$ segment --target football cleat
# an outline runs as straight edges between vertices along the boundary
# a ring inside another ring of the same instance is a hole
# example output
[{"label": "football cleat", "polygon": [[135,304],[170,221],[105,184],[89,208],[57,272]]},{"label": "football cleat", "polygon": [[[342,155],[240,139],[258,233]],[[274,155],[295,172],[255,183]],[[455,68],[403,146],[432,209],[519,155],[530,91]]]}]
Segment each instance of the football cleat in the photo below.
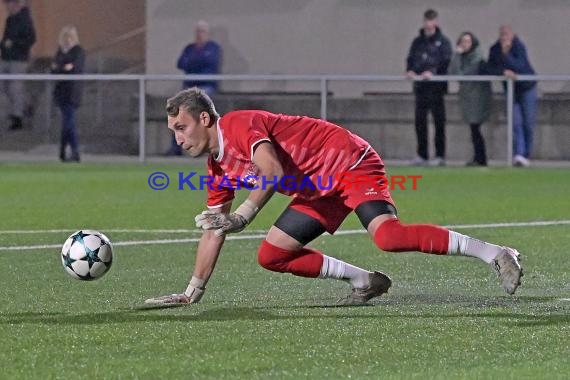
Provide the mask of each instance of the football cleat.
[{"label": "football cleat", "polygon": [[516,289],[521,285],[521,278],[523,275],[523,270],[520,264],[520,253],[515,249],[508,247],[503,247],[503,250],[491,261],[490,265],[499,278],[501,285],[506,292],[511,295],[515,293]]},{"label": "football cleat", "polygon": [[337,301],[337,305],[348,306],[353,306],[366,305],[369,300],[373,298],[378,297],[387,292],[392,283],[391,279],[386,275],[380,272],[376,271],[370,274],[369,273],[370,285],[365,288],[353,288],[351,294]]}]

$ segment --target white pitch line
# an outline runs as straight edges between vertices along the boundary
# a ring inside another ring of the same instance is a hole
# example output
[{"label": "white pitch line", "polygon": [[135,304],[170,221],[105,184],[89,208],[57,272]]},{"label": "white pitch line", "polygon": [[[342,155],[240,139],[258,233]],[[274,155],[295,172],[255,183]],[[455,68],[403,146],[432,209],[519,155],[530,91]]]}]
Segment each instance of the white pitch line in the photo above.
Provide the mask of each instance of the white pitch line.
[{"label": "white pitch line", "polygon": [[[560,220],[558,221],[547,221],[525,222],[501,223],[475,224],[453,225],[447,225],[442,227],[453,230],[458,229],[473,229],[496,228],[521,227],[548,226],[555,225],[570,225],[570,220]],[[336,232],[335,231],[335,235],[347,235],[359,233],[368,233],[364,230],[340,230]]]},{"label": "white pitch line", "polygon": [[[188,238],[186,239],[173,239],[151,240],[129,241],[115,242],[111,244],[114,246],[150,245],[161,244],[171,244],[192,243],[199,242],[201,238]],[[0,251],[10,251],[29,250],[46,249],[61,248],[62,244],[49,244],[47,245],[21,246],[0,246]],[[240,235],[228,236],[225,240],[249,240],[265,238],[266,234],[259,234],[257,235]]]},{"label": "white pitch line", "polygon": [[[505,223],[469,224],[459,225],[449,225],[444,227],[451,229],[486,228],[497,228],[512,227],[535,226],[566,225],[570,224],[570,220],[556,220],[554,221],[517,222]],[[200,234],[203,230],[195,229],[105,229],[104,231],[109,234],[114,233],[170,233],[174,234],[181,233],[191,233]],[[70,233],[76,231],[76,229],[52,229],[48,230],[0,230],[0,235],[5,234],[27,234]],[[351,234],[364,233],[367,231],[358,229],[360,230],[341,230],[336,232],[335,235],[343,235]],[[249,233],[255,234],[266,233],[266,230],[248,230]]]},{"label": "white pitch line", "polygon": [[[469,229],[492,228],[521,227],[546,226],[557,225],[566,225],[570,224],[570,220],[561,220],[557,221],[547,221],[525,222],[477,224],[453,225],[444,226],[449,229]],[[186,239],[171,239],[151,240],[129,241],[121,241],[113,243],[113,246],[152,245],[157,244],[173,244],[192,243],[199,242],[200,238],[188,238]],[[59,248],[62,244],[50,244],[46,245],[18,246],[0,246],[0,251],[12,251],[31,250]],[[238,235],[227,236],[226,240],[246,240],[261,239],[266,236],[266,231],[259,230],[257,231],[250,231],[254,234]],[[357,230],[341,230],[336,232],[335,235],[365,234],[367,232],[361,228]],[[132,232],[134,231],[149,232],[162,231],[160,230],[114,230],[115,231],[127,231]],[[179,230],[162,230],[170,232]],[[200,230],[185,230],[195,232]],[[63,230],[68,233],[71,230]],[[327,234],[323,236],[332,236]],[[41,230],[36,233],[41,233]],[[113,230],[106,230],[108,232]]]},{"label": "white pitch line", "polygon": [[546,221],[524,222],[500,223],[478,224],[474,224],[456,225],[446,226],[446,228],[453,229],[458,229],[481,228],[498,228],[513,227],[540,226],[563,225],[570,225],[570,220],[556,220],[554,221]]},{"label": "white pitch line", "polygon": [[[202,233],[202,230],[196,229],[105,229],[104,231],[109,234],[114,233],[170,233],[174,234],[181,233],[193,233],[197,234]],[[72,233],[78,229],[51,229],[49,230],[0,230],[0,235],[5,234],[37,234],[68,233]],[[251,230],[250,233],[262,233],[267,232],[264,230]],[[93,230],[93,228],[84,228],[84,229],[89,229]]]}]

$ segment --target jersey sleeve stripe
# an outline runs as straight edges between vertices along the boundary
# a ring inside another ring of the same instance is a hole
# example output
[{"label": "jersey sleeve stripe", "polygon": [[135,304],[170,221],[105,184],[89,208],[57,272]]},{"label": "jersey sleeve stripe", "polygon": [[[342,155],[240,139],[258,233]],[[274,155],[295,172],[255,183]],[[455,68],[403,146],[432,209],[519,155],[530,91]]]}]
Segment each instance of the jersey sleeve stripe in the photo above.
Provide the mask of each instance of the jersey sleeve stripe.
[{"label": "jersey sleeve stripe", "polygon": [[207,208],[210,209],[217,209],[222,207],[233,202],[233,199],[231,200],[217,205],[211,206],[208,205]]},{"label": "jersey sleeve stripe", "polygon": [[251,144],[250,154],[250,159],[253,159],[254,150],[256,146],[262,142],[266,141],[270,143],[271,143],[271,140],[267,138],[263,138],[263,139],[258,140]]},{"label": "jersey sleeve stripe", "polygon": [[348,170],[351,170],[357,167],[364,158],[371,148],[371,146],[369,145],[364,152],[360,157],[356,163],[351,166]]}]

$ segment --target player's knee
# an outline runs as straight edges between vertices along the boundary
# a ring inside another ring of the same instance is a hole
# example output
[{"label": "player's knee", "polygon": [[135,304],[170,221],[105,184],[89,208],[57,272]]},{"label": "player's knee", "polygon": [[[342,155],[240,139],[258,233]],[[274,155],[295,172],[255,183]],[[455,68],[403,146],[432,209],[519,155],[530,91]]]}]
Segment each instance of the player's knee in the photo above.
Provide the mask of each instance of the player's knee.
[{"label": "player's knee", "polygon": [[286,272],[287,270],[288,256],[286,251],[271,244],[264,240],[261,245],[258,252],[258,263],[264,268],[271,271],[280,272]]},{"label": "player's knee", "polygon": [[393,252],[398,252],[404,250],[402,242],[406,240],[405,236],[405,227],[400,224],[399,220],[394,219],[392,220],[388,220],[382,223],[378,228],[375,234],[374,239],[377,246],[384,251]]}]

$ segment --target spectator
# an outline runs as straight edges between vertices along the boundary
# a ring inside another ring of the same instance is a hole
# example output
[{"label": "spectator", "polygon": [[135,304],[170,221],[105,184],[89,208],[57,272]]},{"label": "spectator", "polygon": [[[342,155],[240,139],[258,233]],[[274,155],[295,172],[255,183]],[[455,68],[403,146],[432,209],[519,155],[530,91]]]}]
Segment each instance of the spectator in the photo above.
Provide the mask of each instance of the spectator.
[{"label": "spectator", "polygon": [[[60,81],[56,83],[54,91],[54,99],[62,114],[62,124],[60,148],[60,159],[64,162],[74,161],[79,163],[80,159],[75,122],[75,112],[81,101],[81,83],[77,81]],[[85,58],[85,54],[83,49],[79,44],[79,40],[76,27],[70,25],[62,28],[59,35],[59,46],[52,65],[52,73],[57,74],[78,74],[83,73]],[[65,154],[67,145],[71,147],[71,157],[68,159]]]},{"label": "spectator", "polygon": [[[180,56],[177,63],[177,68],[181,70],[186,74],[219,74],[220,68],[221,55],[222,51],[220,46],[215,42],[209,39],[209,25],[205,20],[201,20],[196,24],[195,33],[195,41],[185,47]],[[211,97],[218,90],[218,83],[215,81],[184,81],[183,88],[199,87],[203,90]],[[179,147],[173,135],[171,142],[171,146],[166,155],[182,155],[182,149]]]},{"label": "spectator", "polygon": [[[444,99],[444,95],[447,91],[447,82],[426,82],[414,81],[415,105],[415,124],[417,139],[417,156],[411,163],[415,165],[424,165],[428,163],[428,140],[427,119],[428,111],[431,111],[435,126],[435,146],[436,152],[435,157],[429,164],[435,166],[445,166],[445,124],[446,120]],[[406,75],[410,78],[414,78],[419,75],[423,80],[429,80],[432,75],[446,75],[452,53],[450,41],[442,32],[438,25],[438,14],[435,10],[429,9],[424,14],[423,27],[419,32],[419,36],[413,40],[407,59],[407,71]]]},{"label": "spectator", "polygon": [[[1,58],[1,73],[6,74],[22,74],[27,72],[29,62],[31,46],[35,43],[36,39],[35,31],[29,9],[25,7],[22,0],[4,0],[8,14],[6,21],[4,33],[0,44]],[[25,104],[25,100],[24,85],[22,81],[16,81],[10,80],[4,82],[4,90],[9,99],[10,107],[11,130],[17,130],[22,128],[22,119],[24,114]]]},{"label": "spectator", "polygon": [[[532,150],[537,104],[536,81],[516,81],[514,88],[513,121],[513,150],[515,166],[529,166]],[[517,79],[517,74],[528,75],[534,75],[535,71],[529,61],[525,45],[514,33],[511,27],[504,25],[499,28],[499,40],[490,48],[489,59],[489,73],[497,75],[503,75],[510,79]]]},{"label": "spectator", "polygon": [[[473,160],[467,163],[467,166],[487,166],[487,161],[485,143],[484,139],[481,133],[481,125],[489,118],[490,114],[492,95],[491,86],[490,82],[460,82],[459,89],[459,95],[462,113],[464,121],[469,124],[471,131],[471,136],[474,149],[474,156]],[[453,75],[475,75],[482,74],[485,69],[485,63],[478,39],[470,32],[463,32],[458,38],[456,46],[456,52],[451,61],[449,69],[449,73]]]}]

